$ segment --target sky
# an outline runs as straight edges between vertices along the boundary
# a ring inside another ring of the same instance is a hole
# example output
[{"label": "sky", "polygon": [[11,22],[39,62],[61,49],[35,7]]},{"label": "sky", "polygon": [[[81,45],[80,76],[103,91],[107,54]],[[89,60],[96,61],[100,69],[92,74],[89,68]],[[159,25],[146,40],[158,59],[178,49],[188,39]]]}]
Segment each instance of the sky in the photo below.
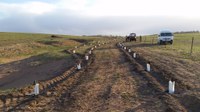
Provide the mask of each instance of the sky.
[{"label": "sky", "polygon": [[159,33],[162,29],[168,29],[173,32],[182,31],[193,31],[200,30],[200,15],[199,13],[200,9],[199,5],[200,1],[198,0],[0,0],[0,32],[17,32],[40,33],[60,34],[75,35],[128,35],[129,33],[134,32],[138,35],[146,35]]}]

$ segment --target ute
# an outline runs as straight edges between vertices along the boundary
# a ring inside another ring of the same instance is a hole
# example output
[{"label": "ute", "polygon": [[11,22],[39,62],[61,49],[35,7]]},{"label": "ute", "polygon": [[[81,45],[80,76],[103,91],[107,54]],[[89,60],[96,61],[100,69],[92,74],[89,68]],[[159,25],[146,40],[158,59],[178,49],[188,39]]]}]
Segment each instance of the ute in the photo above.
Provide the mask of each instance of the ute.
[{"label": "ute", "polygon": [[173,41],[174,37],[172,32],[168,30],[165,30],[161,31],[158,35],[158,44],[161,44],[159,45],[164,44],[168,43],[173,44]]},{"label": "ute", "polygon": [[136,33],[130,33],[129,36],[126,36],[126,40],[127,42],[130,41],[136,41]]}]

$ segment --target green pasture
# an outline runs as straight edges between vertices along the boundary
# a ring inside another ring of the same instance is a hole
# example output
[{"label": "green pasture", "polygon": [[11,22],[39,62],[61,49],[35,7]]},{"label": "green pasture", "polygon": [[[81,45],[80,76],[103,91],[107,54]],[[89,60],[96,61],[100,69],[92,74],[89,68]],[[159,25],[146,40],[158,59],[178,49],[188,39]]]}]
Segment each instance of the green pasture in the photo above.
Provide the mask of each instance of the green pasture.
[{"label": "green pasture", "polygon": [[84,43],[87,44],[88,44],[95,40],[101,40],[95,37],[80,36],[60,35],[56,35],[56,37],[52,37],[52,34],[40,34],[20,33],[14,33],[0,32],[0,64],[6,63],[9,62],[34,56],[38,56],[42,59],[46,60],[47,59],[59,59],[68,56],[70,56],[65,53],[61,51],[65,50],[75,47],[73,46],[78,46]]},{"label": "green pasture", "polygon": [[[166,55],[175,54],[180,57],[182,58],[186,58],[194,60],[200,60],[200,33],[177,33],[179,34],[174,34],[174,42],[171,46],[170,44],[164,45],[157,45],[157,35],[154,35],[142,36],[142,43],[146,45],[148,45],[152,44],[154,46],[148,47],[146,48],[153,51],[161,52],[159,53],[165,53]],[[192,51],[191,52],[192,40],[193,36],[194,38]],[[139,42],[139,38],[138,36],[138,40]]]}]

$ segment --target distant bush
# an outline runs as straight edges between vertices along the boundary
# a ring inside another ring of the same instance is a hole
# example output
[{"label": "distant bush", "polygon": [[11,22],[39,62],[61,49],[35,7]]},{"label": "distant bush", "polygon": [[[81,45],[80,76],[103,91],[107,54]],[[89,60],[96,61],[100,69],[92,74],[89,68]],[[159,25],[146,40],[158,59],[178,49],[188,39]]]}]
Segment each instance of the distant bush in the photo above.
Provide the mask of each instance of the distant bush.
[{"label": "distant bush", "polygon": [[199,33],[199,31],[182,31],[178,32],[174,32],[175,34],[188,33]]},{"label": "distant bush", "polygon": [[51,38],[63,38],[61,36],[53,35],[51,35]]}]

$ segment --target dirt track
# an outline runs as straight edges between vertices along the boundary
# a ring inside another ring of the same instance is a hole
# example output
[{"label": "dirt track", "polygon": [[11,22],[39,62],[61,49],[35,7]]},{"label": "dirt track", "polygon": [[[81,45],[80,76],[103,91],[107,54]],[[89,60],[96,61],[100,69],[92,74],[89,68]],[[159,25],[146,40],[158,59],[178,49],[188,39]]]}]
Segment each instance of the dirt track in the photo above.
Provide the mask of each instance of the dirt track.
[{"label": "dirt track", "polygon": [[[99,112],[121,111],[128,112],[171,112],[198,111],[198,104],[192,108],[185,105],[181,99],[182,97],[178,97],[175,95],[171,95],[166,92],[167,88],[163,81],[166,81],[161,77],[160,81],[155,75],[154,72],[149,73],[145,71],[145,67],[143,65],[143,57],[138,58],[138,60],[134,60],[128,52],[124,50],[117,48],[115,44],[111,44],[103,47],[97,48],[94,53],[93,58],[85,68],[78,72],[73,74],[66,79],[61,83],[59,83],[45,93],[24,104],[19,106],[15,108],[15,110],[22,111],[43,111],[58,112],[62,111],[71,112],[94,112],[92,111]],[[197,104],[199,100],[194,97]],[[190,100],[190,95],[187,99]]]}]

